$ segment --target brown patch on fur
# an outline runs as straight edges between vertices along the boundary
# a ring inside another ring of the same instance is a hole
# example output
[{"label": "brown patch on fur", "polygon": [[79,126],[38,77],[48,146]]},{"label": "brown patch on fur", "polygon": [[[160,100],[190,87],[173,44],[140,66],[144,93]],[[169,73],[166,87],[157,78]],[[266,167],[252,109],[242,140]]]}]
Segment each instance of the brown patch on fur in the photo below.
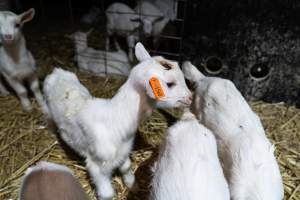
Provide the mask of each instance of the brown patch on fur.
[{"label": "brown patch on fur", "polygon": [[20,200],[89,200],[83,189],[74,176],[67,172],[62,171],[58,171],[38,170],[39,171],[34,171],[27,176],[24,181],[20,194]]},{"label": "brown patch on fur", "polygon": [[171,70],[173,68],[172,64],[164,60],[158,62],[167,70]]}]

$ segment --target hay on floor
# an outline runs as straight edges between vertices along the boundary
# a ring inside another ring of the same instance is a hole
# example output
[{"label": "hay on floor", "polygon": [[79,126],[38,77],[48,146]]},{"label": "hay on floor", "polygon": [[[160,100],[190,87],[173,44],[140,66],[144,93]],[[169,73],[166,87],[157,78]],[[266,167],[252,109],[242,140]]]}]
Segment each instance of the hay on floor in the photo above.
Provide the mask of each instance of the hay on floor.
[{"label": "hay on floor", "polygon": [[[58,141],[55,135],[49,132],[45,126],[45,122],[41,113],[35,102],[33,113],[26,113],[22,110],[18,101],[15,97],[12,96],[0,97],[0,188],[0,199],[17,199],[18,192],[22,175],[27,168],[41,160],[45,160],[66,165],[72,169],[92,200],[96,199],[93,187],[85,170],[83,159],[74,154],[74,152],[65,145]],[[268,104],[261,102],[251,104],[254,110],[258,113],[262,120],[268,136],[276,146],[276,156],[280,165],[285,187],[285,200],[300,200],[300,110],[292,107],[287,107],[282,104]],[[133,168],[136,173],[139,187],[133,192],[129,193],[122,183],[121,179],[117,175],[113,183],[118,192],[115,199],[146,199],[149,192],[151,176],[150,167],[158,152],[158,147],[166,129],[170,119],[166,116],[171,115],[174,117],[180,116],[180,111],[176,110],[169,110],[162,112],[155,111],[151,118],[146,121],[141,125],[137,134],[136,144],[131,156],[133,161]],[[123,81],[107,78],[100,78],[80,73],[80,78],[83,84],[88,87],[92,94],[98,97],[111,97],[117,90]]]}]

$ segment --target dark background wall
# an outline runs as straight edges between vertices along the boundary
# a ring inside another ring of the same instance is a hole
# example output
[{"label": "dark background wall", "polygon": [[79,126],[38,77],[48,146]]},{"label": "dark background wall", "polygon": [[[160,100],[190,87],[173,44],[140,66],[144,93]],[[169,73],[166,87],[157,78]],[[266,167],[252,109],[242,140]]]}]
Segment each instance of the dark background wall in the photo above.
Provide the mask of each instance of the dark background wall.
[{"label": "dark background wall", "polygon": [[217,0],[189,0],[187,10],[188,10],[187,15],[188,20],[186,21],[187,25],[186,33],[193,33],[195,29],[200,33],[208,34],[219,30],[226,29],[228,25],[231,21],[240,19],[241,18],[250,18],[256,21],[262,21],[271,20],[275,24],[285,24],[291,26],[299,25],[300,23],[299,19],[300,15],[300,2],[296,0],[229,0],[225,1]]}]

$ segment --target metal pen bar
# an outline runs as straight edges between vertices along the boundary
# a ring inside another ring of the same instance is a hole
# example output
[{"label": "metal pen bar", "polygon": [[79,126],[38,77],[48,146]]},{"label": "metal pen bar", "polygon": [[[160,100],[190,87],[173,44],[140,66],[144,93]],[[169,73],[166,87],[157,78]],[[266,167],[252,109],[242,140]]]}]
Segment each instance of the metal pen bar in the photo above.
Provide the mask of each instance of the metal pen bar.
[{"label": "metal pen bar", "polygon": [[[128,12],[112,11],[107,11],[103,10],[105,14],[106,13],[121,14],[125,14],[129,15],[138,16],[143,17],[141,16],[150,17],[155,17],[159,18],[160,17],[164,17],[161,15],[156,15],[148,14],[144,14],[140,12],[136,13]],[[172,21],[177,21],[181,22],[185,19],[177,18]],[[80,8],[76,8],[76,9],[81,10]]]},{"label": "metal pen bar", "polygon": [[179,57],[181,55],[179,53],[175,53],[167,52],[162,51],[150,50],[150,53],[159,54],[161,54],[166,55]]},{"label": "metal pen bar", "polygon": [[[124,14],[130,14],[134,16],[135,15],[142,17],[142,16],[149,17],[157,17],[157,18],[162,17],[162,15],[158,15],[144,14],[140,13],[142,12],[137,13],[121,12],[116,11],[112,12],[113,11],[109,11],[101,10],[104,12],[101,12],[105,14],[105,12],[109,13]],[[175,21],[180,22],[184,21],[184,19],[178,18],[177,18],[172,21]],[[73,10],[83,11],[82,10],[81,8],[73,8]],[[101,6],[102,8],[102,5]]]},{"label": "metal pen bar", "polygon": [[70,19],[72,26],[74,26],[74,20],[73,11],[72,0],[68,0],[68,5],[69,9]]},{"label": "metal pen bar", "polygon": [[45,21],[46,23],[45,11],[44,7],[43,0],[39,0],[41,10],[42,16],[42,20],[44,24],[46,24]]},{"label": "metal pen bar", "polygon": [[183,22],[184,20],[185,19],[177,18],[175,19],[174,20],[174,21]]},{"label": "metal pen bar", "polygon": [[[110,47],[108,45],[108,48],[106,44],[105,47],[105,74],[107,77],[108,73],[108,64],[107,55],[107,51]],[[105,5],[104,7],[105,3],[105,0],[102,0],[102,6],[101,4],[102,13],[106,14],[105,13]],[[106,37],[105,40],[110,40],[110,39],[106,33]],[[104,42],[107,43],[107,41]]]},{"label": "metal pen bar", "polygon": [[[182,58],[182,53],[183,49],[182,48],[184,29],[185,24],[184,23],[186,17],[187,1],[188,0],[174,0],[175,5],[173,9],[179,9],[180,7],[180,11],[181,15],[179,19],[178,16],[174,16],[177,18],[171,21],[175,22],[179,22],[175,24],[175,26],[179,26],[180,33],[178,34],[174,32],[173,35],[163,34],[155,36],[156,37],[164,39],[162,43],[167,42],[175,42],[175,40],[179,40],[179,47],[177,42],[175,43],[176,45],[176,52],[178,49],[178,53],[167,52],[163,51],[155,50],[150,51],[151,53],[165,55],[169,56],[173,56],[179,59],[180,61]],[[108,70],[107,68],[108,62],[112,61],[108,58],[110,52],[109,49],[103,48],[102,44],[101,47],[99,45],[95,46],[93,45],[94,47],[103,49],[98,51],[104,51],[103,56],[104,57],[98,58],[103,60],[104,58],[105,66],[105,73],[107,76]],[[138,17],[142,18],[143,17],[162,17],[161,15],[149,14],[145,14],[141,12],[134,13],[130,12],[114,12],[108,11],[108,13],[123,14],[127,14]],[[72,23],[74,26],[74,10],[78,10],[81,8],[73,8],[72,1],[73,0],[68,0],[68,6],[70,10],[69,14]],[[93,0],[93,4],[99,7],[104,15],[105,15],[105,0]],[[141,29],[140,28],[136,34],[139,34],[140,36],[144,35]],[[125,30],[119,29],[115,31],[122,31],[124,32],[128,30]],[[178,12],[174,11],[178,15],[179,11]],[[89,57],[88,54],[87,57]],[[183,13],[182,11],[183,8]]]},{"label": "metal pen bar", "polygon": [[[181,30],[181,38],[184,34],[185,23],[184,23],[186,18],[186,14],[187,4],[185,1],[184,4],[183,19],[184,19],[182,23]],[[182,62],[183,58],[183,40],[180,40],[179,54],[180,52],[179,62]]]},{"label": "metal pen bar", "polygon": [[162,38],[176,40],[182,40],[182,37],[175,36],[165,35],[159,35],[156,37]]}]

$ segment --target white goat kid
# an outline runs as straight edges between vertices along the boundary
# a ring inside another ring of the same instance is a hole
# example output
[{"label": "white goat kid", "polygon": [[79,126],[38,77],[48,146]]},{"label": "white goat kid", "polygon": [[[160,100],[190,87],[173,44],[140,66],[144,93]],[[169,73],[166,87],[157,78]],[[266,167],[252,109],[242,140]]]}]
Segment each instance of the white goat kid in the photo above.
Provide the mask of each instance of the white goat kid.
[{"label": "white goat kid", "polygon": [[[11,12],[7,11],[0,12],[0,34],[2,45],[0,49],[0,72],[6,80],[15,91],[20,100],[23,107],[26,111],[30,111],[31,107],[26,88],[24,85],[25,81],[29,82],[30,89],[34,92],[33,93],[42,109],[42,110],[46,115],[48,113],[48,109],[40,91],[39,86],[38,79],[35,73],[35,61],[32,55],[26,48],[26,44],[25,39],[21,31],[22,26],[27,22],[31,20],[34,16],[35,10],[31,8],[27,11],[19,15],[17,15]],[[8,92],[0,82],[0,92],[3,94],[8,94]]]},{"label": "white goat kid", "polygon": [[154,176],[152,182],[152,190],[150,199],[155,200],[184,200],[182,199],[195,200],[203,199],[208,200],[229,200],[230,196],[227,182],[226,182],[218,156],[217,151],[217,147],[215,138],[211,131],[199,123],[193,114],[189,112],[185,112],[180,121],[179,121],[167,130],[167,134],[162,146],[159,158],[154,168]]},{"label": "white goat kid", "polygon": [[107,32],[106,45],[106,49],[108,52],[110,45],[110,37],[114,35],[114,34],[120,36],[126,37],[127,42],[129,50],[129,57],[130,61],[133,61],[133,50],[135,43],[139,41],[138,33],[138,29],[141,24],[140,21],[139,17],[135,12],[135,11],[125,4],[121,3],[112,3],[106,10],[106,17],[107,21],[106,28]]},{"label": "white goat kid", "polygon": [[170,20],[170,18],[163,13],[156,5],[151,2],[147,0],[140,0],[138,4],[134,9],[137,14],[141,15],[141,19],[143,28],[143,31],[146,36],[153,36],[153,44],[156,45],[159,39],[159,35],[161,34],[163,30]]},{"label": "white goat kid", "polygon": [[70,169],[63,165],[41,161],[35,166],[28,168],[24,176],[20,190],[19,199],[22,200],[84,200],[89,200],[84,190],[73,174],[73,173]]},{"label": "white goat kid", "polygon": [[111,75],[115,75],[128,76],[130,72],[131,66],[130,68],[130,63],[126,52],[122,50],[117,42],[114,43],[118,51],[113,51],[113,52],[97,50],[88,46],[87,39],[88,35],[93,31],[91,30],[87,32],[81,32],[79,31],[67,36],[68,37],[74,40],[75,48],[75,59],[77,62],[79,69],[85,71],[101,76]]},{"label": "white goat kid", "polygon": [[196,84],[195,96],[192,105],[193,110],[201,122],[213,132],[218,140],[218,146],[220,158],[224,165],[224,173],[229,183],[231,198],[233,200],[247,199],[248,200],[279,200],[283,199],[283,186],[279,168],[274,155],[274,147],[266,137],[263,127],[259,118],[251,109],[240,93],[231,81],[214,77],[206,77],[202,74],[189,62],[185,62],[183,66],[183,70],[187,79]]},{"label": "white goat kid", "polygon": [[[132,69],[127,81],[123,85],[112,99],[101,99],[92,97],[86,88],[81,85],[75,74],[57,68],[53,73],[46,78],[44,88],[50,110],[54,120],[58,127],[62,138],[66,143],[86,159],[86,163],[87,169],[96,187],[97,195],[104,199],[109,199],[113,197],[115,193],[111,183],[111,176],[114,169],[118,168],[122,174],[124,182],[128,187],[132,187],[134,180],[134,176],[130,168],[131,162],[129,156],[133,143],[135,133],[140,122],[143,118],[149,115],[154,107],[171,107],[186,106],[190,104],[191,100],[191,94],[185,83],[183,75],[176,62],[172,62],[161,57],[151,57],[139,42],[136,46],[135,53],[140,63]],[[148,81],[154,79],[161,85],[159,99],[157,99],[157,91],[155,86],[153,90]]]}]

